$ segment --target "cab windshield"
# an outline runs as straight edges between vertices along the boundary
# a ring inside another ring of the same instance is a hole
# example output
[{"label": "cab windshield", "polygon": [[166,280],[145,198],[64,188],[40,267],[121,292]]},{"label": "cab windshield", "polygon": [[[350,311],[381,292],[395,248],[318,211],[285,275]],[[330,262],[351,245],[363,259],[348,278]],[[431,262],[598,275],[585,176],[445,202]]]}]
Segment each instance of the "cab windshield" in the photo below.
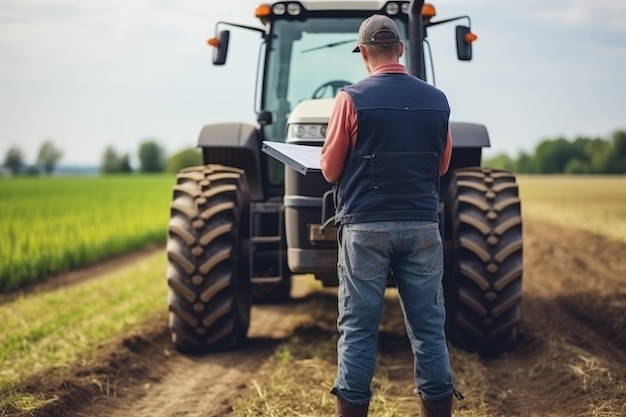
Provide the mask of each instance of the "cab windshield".
[{"label": "cab windshield", "polygon": [[[262,109],[272,113],[272,123],[263,127],[265,140],[284,141],[286,123],[292,109],[300,102],[308,99],[333,98],[343,86],[354,83],[366,77],[367,72],[358,53],[351,53],[357,43],[357,34],[359,27],[366,16],[343,18],[309,18],[305,20],[275,20],[270,34],[270,41],[267,46],[266,67],[264,75],[264,89],[261,101]],[[404,21],[395,19],[406,44],[407,25]]]}]

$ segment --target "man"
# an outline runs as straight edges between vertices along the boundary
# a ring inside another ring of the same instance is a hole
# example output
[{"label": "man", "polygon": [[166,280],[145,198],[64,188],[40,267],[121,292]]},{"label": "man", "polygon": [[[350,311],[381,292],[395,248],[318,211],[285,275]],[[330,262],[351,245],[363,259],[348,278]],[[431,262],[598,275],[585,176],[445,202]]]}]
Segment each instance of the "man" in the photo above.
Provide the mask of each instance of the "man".
[{"label": "man", "polygon": [[450,110],[446,97],[442,92],[408,73],[399,60],[405,50],[398,29],[392,18],[375,14],[361,23],[355,52],[359,52],[370,77],[342,90],[338,95],[329,123],[320,161],[323,175],[329,183],[337,184],[336,221],[339,226],[338,243],[339,313],[337,325],[340,336],[338,343],[338,374],[332,392],[336,397],[336,417],[366,417],[371,396],[370,385],[374,373],[378,331],[388,274],[391,270],[397,284],[407,332],[415,359],[415,375],[417,392],[422,402],[422,415],[431,417],[450,416],[454,391],[444,330],[445,314],[442,284],[443,251],[438,222],[439,176],[445,174],[449,167],[452,145],[448,124]]}]

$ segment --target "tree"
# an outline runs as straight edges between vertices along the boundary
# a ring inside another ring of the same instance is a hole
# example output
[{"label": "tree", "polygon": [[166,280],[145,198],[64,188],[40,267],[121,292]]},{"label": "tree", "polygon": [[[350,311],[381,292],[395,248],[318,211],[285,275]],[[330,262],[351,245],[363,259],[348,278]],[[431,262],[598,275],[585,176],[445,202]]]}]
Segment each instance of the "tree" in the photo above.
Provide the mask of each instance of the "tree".
[{"label": "tree", "polygon": [[142,143],[139,148],[139,153],[140,171],[146,173],[154,173],[163,172],[164,168],[164,150],[160,145],[153,140],[149,140]]},{"label": "tree", "polygon": [[615,173],[626,174],[626,131],[620,130],[613,133],[612,140],[612,147],[613,151],[612,166]]},{"label": "tree", "polygon": [[572,159],[566,164],[564,174],[588,174],[592,171],[590,165],[587,161],[583,161],[577,158]]},{"label": "tree", "polygon": [[112,146],[108,146],[104,152],[100,168],[100,172],[103,174],[112,174],[121,173],[125,174],[132,173],[132,168],[130,164],[130,158],[128,154],[126,154],[120,157],[116,151]]},{"label": "tree", "polygon": [[115,150],[112,146],[108,146],[105,151],[103,155],[102,160],[100,167],[100,172],[103,174],[110,174],[119,172],[120,162],[120,158]]},{"label": "tree", "polygon": [[[607,168],[611,152],[610,144],[605,140],[599,138],[589,139],[590,138],[582,139],[578,138],[574,143],[575,145],[580,143],[582,151],[585,156],[584,160],[588,165],[586,172],[580,172],[582,173],[599,174],[607,172]],[[583,161],[583,158],[578,158],[582,161]]]},{"label": "tree", "polygon": [[128,154],[126,154],[120,158],[119,165],[119,172],[121,173],[128,174],[133,172],[132,168],[130,164],[130,158]]},{"label": "tree", "polygon": [[536,171],[534,158],[529,153],[525,152],[521,152],[518,157],[515,166],[515,171],[521,173],[535,173]]},{"label": "tree", "polygon": [[58,162],[62,156],[62,151],[56,148],[50,140],[43,142],[40,148],[37,159],[37,163],[41,166],[46,174],[49,175],[53,172]]},{"label": "tree", "polygon": [[178,173],[182,169],[188,167],[202,165],[203,163],[202,155],[199,149],[195,148],[187,148],[169,157],[166,163],[166,172],[173,173]]},{"label": "tree", "polygon": [[596,144],[592,149],[591,147],[589,152],[590,162],[590,167],[591,165],[590,173],[597,174],[604,174],[611,173],[611,161],[613,156],[611,147],[609,143],[605,141],[602,141],[601,144]]},{"label": "tree", "polygon": [[585,155],[581,155],[579,149],[570,142],[563,138],[559,138],[554,140],[545,140],[537,146],[535,156],[536,166],[539,173],[552,174],[559,173],[563,173],[568,162],[572,159],[577,157],[583,159]]},{"label": "tree", "polygon": [[24,166],[24,160],[22,152],[19,148],[13,146],[6,152],[4,164],[11,172],[14,176],[20,174]]},{"label": "tree", "polygon": [[493,168],[499,169],[503,169],[512,171],[514,168],[514,161],[505,153],[500,153],[492,157],[485,159],[483,165]]}]

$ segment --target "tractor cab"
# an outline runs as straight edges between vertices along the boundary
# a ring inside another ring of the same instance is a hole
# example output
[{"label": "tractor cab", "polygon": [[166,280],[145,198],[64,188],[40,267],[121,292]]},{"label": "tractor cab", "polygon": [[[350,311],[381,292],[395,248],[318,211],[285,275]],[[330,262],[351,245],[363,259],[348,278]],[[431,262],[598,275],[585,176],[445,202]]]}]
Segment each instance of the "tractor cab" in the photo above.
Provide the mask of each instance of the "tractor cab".
[{"label": "tractor cab", "polygon": [[[242,28],[259,32],[263,40],[257,90],[257,109],[258,121],[264,140],[284,142],[289,135],[304,141],[324,142],[325,124],[308,123],[304,126],[294,126],[294,136],[286,129],[289,117],[298,105],[308,100],[331,99],[344,87],[360,80],[368,75],[358,53],[352,52],[357,43],[357,32],[362,21],[373,14],[385,14],[396,21],[406,47],[401,63],[410,68],[414,68],[413,74],[426,80],[422,49],[429,27],[459,19],[470,20],[465,16],[438,22],[433,21],[436,11],[433,5],[421,2],[368,0],[334,2],[315,0],[302,1],[289,1],[258,5],[255,14],[262,24],[260,28],[218,21],[216,28],[217,36],[208,41],[214,48],[214,65],[223,65],[226,61],[230,31],[221,27],[228,26]],[[457,26],[457,49],[460,60],[471,60],[471,43],[475,38],[468,26]],[[271,185],[282,185],[284,168],[269,160]],[[332,100],[316,104],[320,112],[328,116],[332,109]],[[417,34],[409,30],[409,20],[419,23]],[[418,46],[411,48],[412,43]]]}]

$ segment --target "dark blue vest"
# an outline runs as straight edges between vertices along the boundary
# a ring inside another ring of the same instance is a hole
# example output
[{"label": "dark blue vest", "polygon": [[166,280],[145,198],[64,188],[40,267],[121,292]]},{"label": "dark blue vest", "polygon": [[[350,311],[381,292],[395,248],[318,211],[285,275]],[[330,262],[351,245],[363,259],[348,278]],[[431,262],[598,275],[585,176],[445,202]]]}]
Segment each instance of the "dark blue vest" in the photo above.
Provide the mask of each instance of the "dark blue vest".
[{"label": "dark blue vest", "polygon": [[438,221],[440,159],[446,142],[450,109],[445,95],[438,89],[409,74],[387,73],[369,77],[345,89],[352,99],[357,112],[358,130],[354,151],[349,154],[338,187],[336,219],[338,224],[394,220],[427,220]]}]

